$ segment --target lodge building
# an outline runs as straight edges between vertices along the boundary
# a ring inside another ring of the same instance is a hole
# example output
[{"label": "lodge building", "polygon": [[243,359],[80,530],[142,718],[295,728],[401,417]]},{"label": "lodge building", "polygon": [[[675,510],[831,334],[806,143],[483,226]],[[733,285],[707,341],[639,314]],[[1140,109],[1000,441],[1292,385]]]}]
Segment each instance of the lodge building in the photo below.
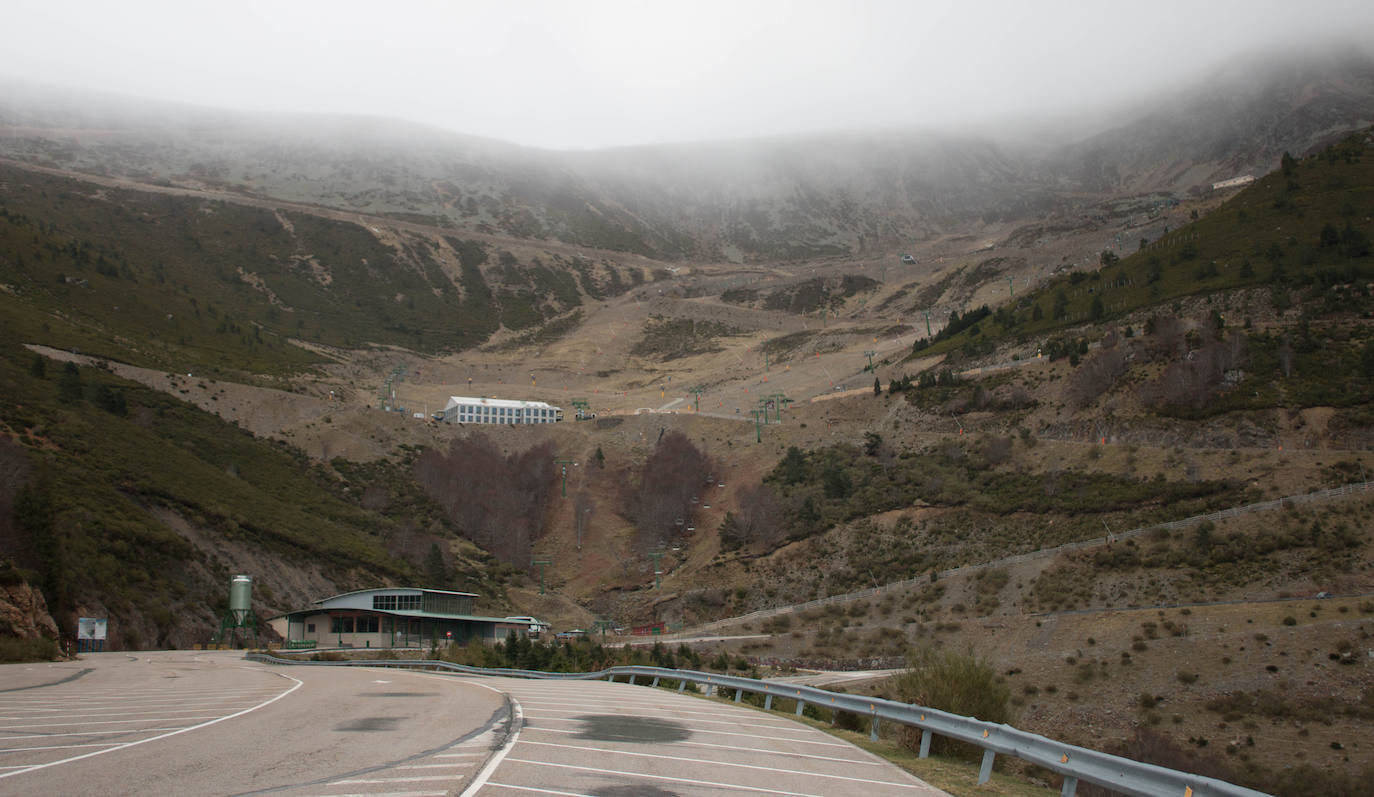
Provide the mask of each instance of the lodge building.
[{"label": "lodge building", "polygon": [[473,642],[489,644],[505,640],[511,631],[526,637],[530,632],[531,618],[499,618],[474,615],[474,593],[418,588],[392,587],[356,591],[318,600],[313,608],[282,614],[268,621],[290,648],[333,647],[373,648],[414,648],[451,643],[465,645]]}]

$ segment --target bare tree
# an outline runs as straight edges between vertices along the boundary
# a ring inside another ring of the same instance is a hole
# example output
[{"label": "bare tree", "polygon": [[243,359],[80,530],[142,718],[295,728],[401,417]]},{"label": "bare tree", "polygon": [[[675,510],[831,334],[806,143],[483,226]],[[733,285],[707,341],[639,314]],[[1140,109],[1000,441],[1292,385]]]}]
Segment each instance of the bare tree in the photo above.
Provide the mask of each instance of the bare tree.
[{"label": "bare tree", "polygon": [[1065,388],[1065,400],[1076,409],[1083,409],[1112,387],[1126,373],[1127,367],[1125,353],[1119,348],[1110,348],[1099,352],[1081,364],[1079,368],[1071,373]]},{"label": "bare tree", "polygon": [[638,484],[627,485],[621,499],[626,514],[635,524],[635,548],[642,551],[650,549],[661,541],[666,542],[678,538],[684,533],[693,508],[691,500],[703,485],[705,476],[715,470],[710,458],[680,432],[672,431],[662,436],[643,466]]},{"label": "bare tree", "polygon": [[544,532],[544,521],[552,498],[554,450],[551,443],[543,443],[525,451],[507,456],[485,435],[475,434],[468,438],[454,441],[447,455],[433,450],[426,451],[416,462],[416,475],[423,489],[443,507],[462,534],[503,561],[524,568],[529,567],[532,543]]}]

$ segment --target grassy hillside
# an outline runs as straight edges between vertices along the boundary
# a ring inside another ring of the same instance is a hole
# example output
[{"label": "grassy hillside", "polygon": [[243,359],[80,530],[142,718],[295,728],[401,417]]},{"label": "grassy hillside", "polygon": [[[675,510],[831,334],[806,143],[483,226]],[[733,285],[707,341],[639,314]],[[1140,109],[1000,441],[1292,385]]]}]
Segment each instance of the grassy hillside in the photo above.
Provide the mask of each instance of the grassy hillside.
[{"label": "grassy hillside", "polygon": [[[258,582],[257,605],[266,612],[290,609],[328,589],[398,581],[461,584],[490,595],[496,585],[486,582],[485,556],[421,570],[431,543],[449,549],[450,529],[423,497],[397,488],[392,465],[339,473],[310,463],[299,451],[255,438],[233,425],[167,395],[114,377],[102,370],[45,360],[10,342],[0,353],[0,439],[5,478],[0,497],[15,510],[0,537],[0,558],[16,562],[28,580],[42,586],[54,615],[69,633],[75,615],[108,615],[117,646],[182,646],[205,641],[224,607],[227,578],[236,571],[250,572]],[[7,318],[0,327],[7,341],[19,337]]]},{"label": "grassy hillside", "polygon": [[1371,241],[1374,237],[1374,134],[1366,130],[1304,159],[1285,158],[1281,167],[1211,212],[1155,240],[1143,240],[1127,258],[1103,250],[1101,269],[1069,272],[999,309],[972,308],[932,338],[916,342],[911,356],[950,355],[957,361],[984,358],[1000,347],[1039,341],[1043,355],[1079,360],[1105,328],[1117,328],[1127,337],[1159,333],[1161,319],[1192,314],[1195,320],[1166,334],[1181,333],[1186,350],[1197,350],[1208,341],[1243,340],[1243,369],[1262,377],[1194,408],[1161,407],[1164,411],[1196,416],[1245,409],[1281,407],[1359,407],[1374,398],[1374,350],[1366,321],[1374,310],[1369,284],[1374,275]]},{"label": "grassy hillside", "polygon": [[499,329],[528,330],[581,305],[583,293],[595,297],[619,294],[644,277],[642,271],[582,260],[542,263],[537,256],[527,260],[475,241],[388,230],[384,232],[299,212],[270,210],[233,203],[104,188],[29,171],[0,167],[0,295],[21,338],[175,371],[214,369],[276,375],[309,365],[314,358],[288,342],[293,338],[334,346],[397,345],[424,352],[460,351],[483,342]]}]

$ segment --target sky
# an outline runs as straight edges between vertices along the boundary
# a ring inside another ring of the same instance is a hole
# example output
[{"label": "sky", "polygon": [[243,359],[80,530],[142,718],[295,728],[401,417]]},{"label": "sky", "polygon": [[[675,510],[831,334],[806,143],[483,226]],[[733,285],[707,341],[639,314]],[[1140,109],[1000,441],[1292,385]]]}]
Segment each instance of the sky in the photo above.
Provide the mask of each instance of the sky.
[{"label": "sky", "polygon": [[397,118],[536,147],[578,149],[896,127],[940,128],[1031,113],[1086,109],[1180,84],[1239,55],[1334,41],[1374,41],[1374,2],[1364,0],[1157,0],[1151,3],[1059,0],[870,0],[502,1],[235,0],[231,2],[21,0],[4,9],[0,77],[232,109],[362,114]]}]

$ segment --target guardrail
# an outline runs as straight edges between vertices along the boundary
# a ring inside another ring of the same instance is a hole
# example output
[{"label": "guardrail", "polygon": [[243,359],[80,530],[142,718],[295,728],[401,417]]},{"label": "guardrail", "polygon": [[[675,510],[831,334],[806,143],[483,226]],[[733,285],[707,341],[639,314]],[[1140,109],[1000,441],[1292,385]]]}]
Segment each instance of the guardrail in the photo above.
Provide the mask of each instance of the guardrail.
[{"label": "guardrail", "polygon": [[588,673],[555,673],[503,668],[478,668],[435,660],[387,660],[301,661],[248,653],[247,659],[273,664],[412,668],[468,674],[555,680],[611,680],[624,675],[631,684],[638,678],[651,678],[650,686],[657,687],[664,680],[677,682],[677,692],[683,692],[689,682],[703,686],[708,696],[721,689],[732,690],[737,704],[746,693],[764,695],[764,710],[771,710],[775,698],[795,701],[795,715],[800,716],[808,704],[870,718],[870,738],[876,740],[883,720],[921,730],[920,757],[928,757],[932,737],[937,735],[975,745],[983,749],[978,784],[985,783],[990,777],[996,754],[1010,755],[1063,775],[1062,797],[1073,797],[1079,781],[1099,785],[1117,792],[1142,797],[1269,797],[1264,793],[1211,778],[1189,774],[1064,743],[1006,725],[889,700],[837,693],[813,687],[703,672],[644,666],[619,666]]}]

